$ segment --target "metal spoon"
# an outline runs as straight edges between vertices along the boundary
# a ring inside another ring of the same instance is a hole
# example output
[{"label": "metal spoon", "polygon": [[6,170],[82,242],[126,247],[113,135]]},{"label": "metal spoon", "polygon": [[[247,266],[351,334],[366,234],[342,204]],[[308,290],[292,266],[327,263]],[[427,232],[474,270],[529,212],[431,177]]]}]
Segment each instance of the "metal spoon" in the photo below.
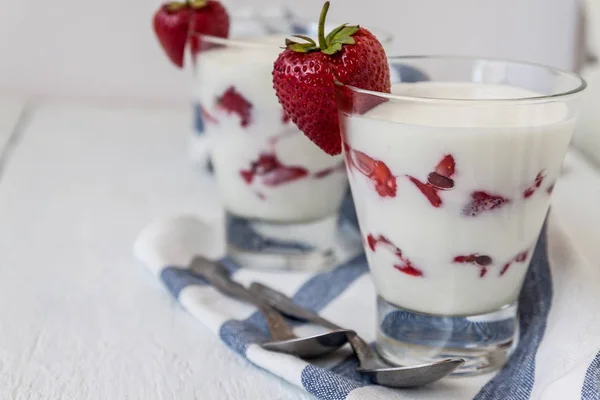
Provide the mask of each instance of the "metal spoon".
[{"label": "metal spoon", "polygon": [[[392,366],[385,361],[374,351],[369,346],[356,332],[351,331],[346,335],[360,362],[360,367],[356,370],[369,376],[374,383],[389,387],[402,388],[422,386],[436,381],[445,377],[464,364],[464,359],[448,359],[437,362],[411,366]],[[313,312],[297,305],[287,296],[271,288],[259,283],[252,283],[250,290],[259,295],[274,307],[284,314],[300,319],[312,322],[333,330],[343,329]]]},{"label": "metal spoon", "polygon": [[273,341],[261,345],[264,349],[293,355],[303,358],[314,358],[322,356],[338,349],[347,343],[347,338],[346,334],[352,332],[344,329],[339,329],[308,337],[298,338],[280,313],[267,302],[240,284],[232,280],[227,271],[217,262],[198,256],[193,259],[189,267],[191,272],[203,278],[222,293],[232,296],[258,307],[264,316]]}]

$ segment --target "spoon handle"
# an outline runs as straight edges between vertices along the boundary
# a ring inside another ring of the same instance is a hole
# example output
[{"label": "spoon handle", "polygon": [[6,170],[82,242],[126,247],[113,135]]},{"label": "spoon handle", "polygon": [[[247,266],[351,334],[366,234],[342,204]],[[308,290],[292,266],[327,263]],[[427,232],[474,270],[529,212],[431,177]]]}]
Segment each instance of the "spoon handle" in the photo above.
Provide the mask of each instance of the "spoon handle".
[{"label": "spoon handle", "polygon": [[261,312],[265,318],[269,332],[274,340],[281,341],[296,338],[292,330],[281,314],[268,303],[240,284],[231,279],[228,272],[219,263],[200,257],[195,257],[189,267],[191,272],[200,276],[210,283],[217,290],[225,294],[239,299],[256,306]]},{"label": "spoon handle", "polygon": [[[298,305],[286,295],[270,287],[264,285],[260,283],[255,282],[250,285],[250,291],[259,295],[272,306],[282,313],[295,318],[315,323],[332,330],[339,330],[344,329],[314,312]],[[369,368],[376,358],[375,354],[368,344],[355,332],[346,333],[347,338],[364,368]]]},{"label": "spoon handle", "polygon": [[293,302],[294,301],[284,294],[260,283],[255,282],[250,285],[250,291],[259,296],[282,313],[298,319],[312,322],[332,330],[342,330],[343,328],[323,318],[316,313],[308,309],[302,307]]}]

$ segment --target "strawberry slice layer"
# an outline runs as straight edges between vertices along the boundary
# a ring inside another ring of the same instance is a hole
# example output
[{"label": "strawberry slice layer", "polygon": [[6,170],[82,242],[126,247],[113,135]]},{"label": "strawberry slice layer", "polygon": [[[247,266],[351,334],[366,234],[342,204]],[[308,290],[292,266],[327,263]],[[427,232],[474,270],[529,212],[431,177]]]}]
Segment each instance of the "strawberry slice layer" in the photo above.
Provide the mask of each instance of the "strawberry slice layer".
[{"label": "strawberry slice layer", "polygon": [[437,208],[441,207],[443,203],[439,193],[441,191],[452,190],[455,184],[454,180],[450,178],[455,174],[455,168],[456,164],[453,155],[445,155],[435,168],[435,170],[428,175],[427,183],[423,183],[418,179],[412,176],[408,176],[412,183],[422,192],[432,205]]},{"label": "strawberry slice layer", "polygon": [[314,178],[319,179],[325,178],[326,177],[334,173],[338,172],[342,172],[345,170],[345,166],[343,162],[333,167],[332,167],[324,169],[313,174]]},{"label": "strawberry slice layer", "polygon": [[478,253],[473,253],[475,254],[457,256],[453,259],[453,263],[466,264],[470,264],[476,266],[480,268],[480,278],[484,278],[488,271],[487,267],[491,266],[493,262],[492,258],[486,255],[481,255]]},{"label": "strawberry slice layer", "polygon": [[476,191],[471,194],[471,200],[463,210],[463,215],[473,217],[480,215],[482,213],[491,211],[502,207],[510,202],[510,200],[499,195],[490,194],[484,191]]},{"label": "strawberry slice layer", "polygon": [[547,174],[546,170],[542,170],[544,171],[539,172],[536,177],[534,181],[523,193],[523,197],[526,199],[531,197],[541,186]]},{"label": "strawberry slice layer", "polygon": [[283,166],[275,170],[271,171],[263,176],[263,184],[267,186],[277,186],[297,180],[306,177],[308,174],[307,170],[301,167],[291,167]]},{"label": "strawberry slice layer", "polygon": [[222,96],[217,99],[217,106],[231,114],[235,114],[239,116],[241,120],[240,125],[245,128],[250,125],[252,121],[251,111],[254,106],[233,87],[230,87]]},{"label": "strawberry slice layer", "polygon": [[386,237],[382,235],[376,236],[370,233],[367,237],[367,242],[371,250],[375,253],[379,246],[382,246],[395,255],[400,261],[398,264],[394,264],[395,269],[407,275],[415,277],[423,277],[423,272],[418,268],[407,258],[403,254],[401,250]]},{"label": "strawberry slice layer", "polygon": [[371,180],[374,185],[376,192],[382,197],[396,197],[397,191],[397,180],[388,167],[383,161],[375,159],[360,151],[351,149],[346,143],[345,146],[345,153],[347,162],[351,169],[356,170]]},{"label": "strawberry slice layer", "polygon": [[455,174],[455,170],[456,164],[454,159],[452,155],[446,155],[438,164],[435,169],[435,173],[447,178],[451,178]]},{"label": "strawberry slice layer", "polygon": [[516,256],[510,261],[506,263],[500,272],[500,276],[503,276],[510,268],[514,263],[525,263],[527,259],[529,254],[529,250],[527,250],[520,253]]},{"label": "strawberry slice layer", "polygon": [[258,160],[252,163],[249,169],[240,171],[241,178],[249,185],[253,183],[257,177],[261,179],[262,184],[273,187],[292,182],[305,177],[310,174],[305,168],[297,166],[286,166],[273,154],[264,153],[259,156]]},{"label": "strawberry slice layer", "polygon": [[442,204],[442,199],[438,194],[438,190],[434,186],[429,183],[423,183],[417,179],[411,176],[409,178],[414,185],[420,190],[434,207],[439,208]]}]

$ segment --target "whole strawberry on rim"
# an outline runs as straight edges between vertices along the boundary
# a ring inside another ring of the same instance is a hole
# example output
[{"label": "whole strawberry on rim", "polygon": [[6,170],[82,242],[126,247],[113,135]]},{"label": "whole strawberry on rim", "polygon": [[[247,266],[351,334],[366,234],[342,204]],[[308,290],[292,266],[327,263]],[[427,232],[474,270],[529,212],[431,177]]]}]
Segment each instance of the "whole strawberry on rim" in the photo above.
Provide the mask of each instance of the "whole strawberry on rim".
[{"label": "whole strawberry on rim", "polygon": [[183,68],[185,49],[189,41],[193,55],[200,50],[199,38],[195,35],[201,34],[225,38],[229,35],[230,20],[227,11],[219,1],[211,0],[187,0],[183,2],[171,2],[163,4],[155,13],[153,19],[153,29],[163,49],[171,61],[179,68]]},{"label": "whole strawberry on rim", "polygon": [[389,66],[383,46],[371,32],[362,27],[345,24],[338,27],[326,36],[324,31],[325,21],[330,5],[328,0],[322,10],[319,22],[318,44],[309,37],[299,35],[293,36],[304,41],[302,43],[287,39],[285,49],[279,56],[274,65],[273,76],[274,87],[278,98],[286,113],[304,134],[329,155],[338,155],[342,149],[335,90],[335,81],[363,89],[380,92],[389,93],[391,86]]}]

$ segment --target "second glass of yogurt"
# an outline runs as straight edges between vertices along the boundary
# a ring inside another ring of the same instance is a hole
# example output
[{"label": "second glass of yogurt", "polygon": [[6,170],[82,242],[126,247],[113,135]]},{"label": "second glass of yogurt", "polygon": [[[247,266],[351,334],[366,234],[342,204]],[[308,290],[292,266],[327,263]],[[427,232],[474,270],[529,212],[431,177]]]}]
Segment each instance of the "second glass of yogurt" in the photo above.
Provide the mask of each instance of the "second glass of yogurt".
[{"label": "second glass of yogurt", "polygon": [[504,364],[518,341],[517,300],[550,205],[551,195],[571,139],[585,82],[574,74],[532,64],[459,57],[402,57],[389,60],[393,67],[410,66],[426,73],[422,82],[393,84],[392,94],[376,93],[338,84],[337,90],[346,164],[368,260],[378,296],[377,351],[393,364],[409,365],[452,357],[464,358],[466,362],[457,374],[478,373],[498,368]]},{"label": "second glass of yogurt", "polygon": [[325,154],[299,131],[285,114],[276,97],[272,82],[273,64],[285,44],[285,38],[295,34],[316,35],[317,24],[289,20],[260,18],[233,18],[231,38],[225,39],[202,35],[193,38],[192,48],[196,47],[202,50],[194,56],[195,86],[194,95],[207,138],[210,158],[214,167],[215,178],[227,215],[227,235],[229,254],[244,267],[287,269],[320,269],[331,265],[336,261],[333,249],[335,245],[339,210],[348,188],[343,156],[332,157]]}]

